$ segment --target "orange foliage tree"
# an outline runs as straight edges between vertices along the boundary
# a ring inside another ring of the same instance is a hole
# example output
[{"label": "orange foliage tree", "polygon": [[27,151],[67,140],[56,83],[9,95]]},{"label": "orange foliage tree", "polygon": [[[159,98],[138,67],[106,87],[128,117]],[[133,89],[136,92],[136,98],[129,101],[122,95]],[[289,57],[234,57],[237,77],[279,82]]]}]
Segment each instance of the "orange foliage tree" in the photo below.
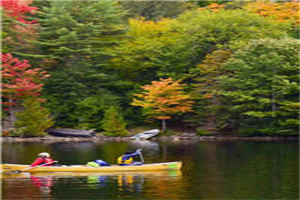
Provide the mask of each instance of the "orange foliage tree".
[{"label": "orange foliage tree", "polygon": [[258,14],[265,17],[269,16],[273,16],[279,21],[293,21],[299,24],[300,20],[300,4],[298,1],[288,2],[271,2],[257,1],[257,2],[246,4],[245,9]]},{"label": "orange foliage tree", "polygon": [[153,117],[157,119],[162,120],[162,131],[164,132],[166,129],[166,120],[171,119],[171,115],[177,114],[181,114],[192,110],[192,103],[193,103],[190,99],[190,95],[183,91],[185,84],[180,84],[180,80],[174,81],[171,77],[166,79],[161,79],[158,81],[152,81],[150,85],[146,85],[142,86],[143,92],[139,94],[135,94],[136,98],[133,99],[132,105],[137,106],[141,106],[144,110],[144,114],[150,117]]}]

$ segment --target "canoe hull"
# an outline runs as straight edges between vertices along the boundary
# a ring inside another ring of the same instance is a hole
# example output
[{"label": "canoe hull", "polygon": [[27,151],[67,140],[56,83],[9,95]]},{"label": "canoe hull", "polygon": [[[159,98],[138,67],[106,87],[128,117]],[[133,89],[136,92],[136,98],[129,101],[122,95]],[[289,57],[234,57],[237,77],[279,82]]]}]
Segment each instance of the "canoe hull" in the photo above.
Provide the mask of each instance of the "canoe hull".
[{"label": "canoe hull", "polygon": [[153,130],[146,131],[135,135],[130,137],[130,139],[142,140],[146,140],[156,136],[159,134],[159,129],[151,129]]},{"label": "canoe hull", "polygon": [[155,176],[166,177],[179,178],[183,175],[182,174],[181,170],[158,170],[154,171],[137,171],[117,172],[45,172],[15,173],[2,173],[0,174],[0,178],[30,178],[30,176],[47,177],[70,177],[91,176]]},{"label": "canoe hull", "polygon": [[166,170],[180,170],[182,166],[182,162],[170,162],[166,163],[162,163],[148,164],[132,166],[120,166],[116,165],[108,166],[96,167],[92,167],[84,165],[59,166],[45,166],[32,168],[31,169],[29,165],[9,164],[2,164],[1,169],[2,167],[2,172],[11,172],[15,171],[30,172],[120,172],[145,171]]}]

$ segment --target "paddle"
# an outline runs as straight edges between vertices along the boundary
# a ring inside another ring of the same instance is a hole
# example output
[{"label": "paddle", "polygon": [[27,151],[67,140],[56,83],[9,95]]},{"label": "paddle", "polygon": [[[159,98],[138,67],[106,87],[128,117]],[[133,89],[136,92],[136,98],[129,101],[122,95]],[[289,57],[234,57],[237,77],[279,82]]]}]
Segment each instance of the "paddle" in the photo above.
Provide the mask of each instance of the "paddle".
[{"label": "paddle", "polygon": [[141,158],[142,163],[144,163],[144,161],[142,153],[142,149],[137,149],[137,151],[139,154],[140,160]]},{"label": "paddle", "polygon": [[54,161],[49,163],[44,163],[44,164],[31,167],[26,168],[22,170],[18,170],[7,172],[8,173],[20,173],[25,171],[31,169],[43,166],[55,163],[59,162],[58,161]]}]

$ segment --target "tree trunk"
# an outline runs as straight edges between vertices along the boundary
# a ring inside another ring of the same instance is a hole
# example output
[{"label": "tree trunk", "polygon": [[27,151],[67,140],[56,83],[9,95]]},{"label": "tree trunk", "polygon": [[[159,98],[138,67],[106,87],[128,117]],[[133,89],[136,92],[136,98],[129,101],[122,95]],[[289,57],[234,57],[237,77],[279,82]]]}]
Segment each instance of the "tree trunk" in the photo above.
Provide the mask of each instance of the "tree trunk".
[{"label": "tree trunk", "polygon": [[165,132],[166,130],[166,120],[164,119],[162,119],[162,132]]},{"label": "tree trunk", "polygon": [[15,117],[14,110],[13,101],[9,96],[10,110],[10,126],[13,127],[14,127]]}]

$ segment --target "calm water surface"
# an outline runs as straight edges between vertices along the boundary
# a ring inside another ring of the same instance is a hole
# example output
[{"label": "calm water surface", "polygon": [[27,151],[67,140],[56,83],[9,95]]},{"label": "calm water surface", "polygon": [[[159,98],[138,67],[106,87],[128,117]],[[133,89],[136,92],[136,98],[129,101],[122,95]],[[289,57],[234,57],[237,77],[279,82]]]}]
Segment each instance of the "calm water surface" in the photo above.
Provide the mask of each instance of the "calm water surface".
[{"label": "calm water surface", "polygon": [[178,143],[166,142],[155,142],[146,141],[142,142],[88,142],[32,143],[2,143],[2,163],[9,163],[28,164],[33,161],[38,153],[43,151],[50,152],[55,159],[66,165],[75,164],[83,164],[96,159],[102,159],[114,164],[119,155],[128,150],[143,149],[144,156],[146,163],[174,161],[183,161],[184,165],[181,171],[137,173],[85,174],[35,174],[23,173],[2,176],[2,199],[80,199],[84,200],[93,199],[299,199],[299,155],[298,142],[182,142]]}]

